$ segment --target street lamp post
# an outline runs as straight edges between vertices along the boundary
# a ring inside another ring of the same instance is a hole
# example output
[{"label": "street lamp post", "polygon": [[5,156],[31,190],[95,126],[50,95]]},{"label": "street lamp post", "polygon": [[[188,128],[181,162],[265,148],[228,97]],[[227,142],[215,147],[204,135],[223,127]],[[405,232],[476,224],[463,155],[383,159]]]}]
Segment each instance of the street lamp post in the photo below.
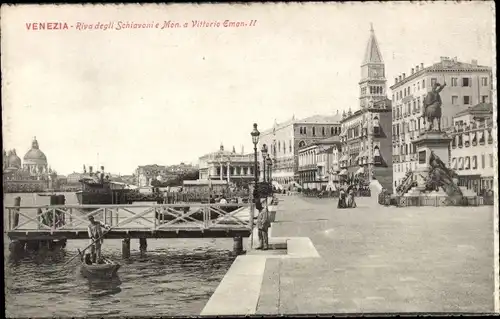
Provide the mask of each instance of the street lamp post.
[{"label": "street lamp post", "polygon": [[266,182],[266,172],[267,158],[268,152],[267,145],[263,143],[261,151],[263,160],[263,182]]},{"label": "street lamp post", "polygon": [[258,131],[256,122],[255,124],[254,122],[253,127],[254,127],[251,133],[252,139],[252,141],[254,145],[254,176],[255,186],[257,186],[258,180],[258,172],[257,165],[258,161],[257,156],[257,145],[259,141],[260,132]]},{"label": "street lamp post", "polygon": [[[254,193],[254,203],[255,203],[259,200],[257,194],[258,173],[257,172],[257,145],[259,141],[260,132],[258,131],[256,122],[253,125],[253,129],[251,133],[252,139],[252,141],[254,145],[254,179],[255,185],[253,195]],[[255,206],[254,204],[251,206],[250,213],[250,227],[251,231],[250,238],[250,247],[253,248],[253,230],[254,214]]]}]

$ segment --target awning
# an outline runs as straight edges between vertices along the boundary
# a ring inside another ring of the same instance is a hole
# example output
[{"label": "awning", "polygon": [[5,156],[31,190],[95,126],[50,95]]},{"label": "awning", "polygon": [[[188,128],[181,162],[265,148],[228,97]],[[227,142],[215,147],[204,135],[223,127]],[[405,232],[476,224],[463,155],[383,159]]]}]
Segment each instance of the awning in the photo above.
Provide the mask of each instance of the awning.
[{"label": "awning", "polygon": [[360,167],[355,173],[354,175],[357,175],[365,173],[364,172],[364,167]]},{"label": "awning", "polygon": [[338,175],[344,176],[342,175],[347,175],[347,170],[345,169],[343,169]]},{"label": "awning", "polygon": [[380,156],[380,151],[377,147],[375,150],[374,148],[374,157]]}]

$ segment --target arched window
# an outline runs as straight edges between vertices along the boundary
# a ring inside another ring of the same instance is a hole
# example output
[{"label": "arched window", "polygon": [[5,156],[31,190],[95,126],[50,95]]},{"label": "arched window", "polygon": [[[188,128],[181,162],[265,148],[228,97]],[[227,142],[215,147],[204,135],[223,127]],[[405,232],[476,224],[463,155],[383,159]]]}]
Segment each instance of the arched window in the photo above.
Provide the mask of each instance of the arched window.
[{"label": "arched window", "polygon": [[313,127],[312,130],[312,135],[315,136],[315,127]]},{"label": "arched window", "polygon": [[299,128],[299,133],[302,134],[303,132],[302,127]]},{"label": "arched window", "polygon": [[326,128],[322,127],[322,135],[325,136],[325,129]]},{"label": "arched window", "polygon": [[331,131],[330,129],[331,133],[329,134],[334,135],[334,127],[331,127]]}]

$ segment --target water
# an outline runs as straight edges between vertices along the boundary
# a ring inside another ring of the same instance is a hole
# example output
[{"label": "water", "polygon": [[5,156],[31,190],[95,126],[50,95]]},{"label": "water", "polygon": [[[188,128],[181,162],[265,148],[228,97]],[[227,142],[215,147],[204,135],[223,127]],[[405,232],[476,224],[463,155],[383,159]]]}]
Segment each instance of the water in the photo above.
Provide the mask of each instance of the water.
[{"label": "water", "polygon": [[[8,249],[9,239],[4,236],[6,315],[10,317],[23,317],[62,316],[66,317],[85,316],[157,316],[180,315],[199,315],[208,300],[215,290],[234,260],[230,253],[232,249],[233,239],[148,239],[148,251],[144,257],[139,254],[139,239],[131,240],[131,257],[129,262],[121,261],[121,240],[104,240],[103,255],[120,262],[122,266],[118,273],[118,279],[103,281],[90,281],[79,274],[78,258],[65,267],[64,263],[76,254],[77,248],[85,248],[88,244],[88,240],[69,240],[65,249],[58,251],[41,251],[36,254],[18,257],[11,256]],[[48,204],[49,199],[30,194],[5,194],[5,205],[12,205],[16,196],[22,196],[22,206]],[[66,193],[66,203],[71,204],[77,203],[75,194]]]}]

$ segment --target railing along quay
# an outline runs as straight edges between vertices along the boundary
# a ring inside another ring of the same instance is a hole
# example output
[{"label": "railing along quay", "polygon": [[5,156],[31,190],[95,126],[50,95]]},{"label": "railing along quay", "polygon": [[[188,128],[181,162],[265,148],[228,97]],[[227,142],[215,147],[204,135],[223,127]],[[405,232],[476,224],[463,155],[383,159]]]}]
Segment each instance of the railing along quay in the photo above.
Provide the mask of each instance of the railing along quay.
[{"label": "railing along quay", "polygon": [[109,232],[110,236],[114,233],[125,230],[132,231],[156,232],[177,230],[192,230],[205,231],[223,229],[249,231],[251,226],[247,216],[241,216],[246,208],[250,209],[251,204],[190,204],[108,205],[71,205],[49,206],[9,206],[4,208],[8,214],[8,231],[9,237],[22,233],[26,235],[30,233],[48,233],[52,234],[65,233],[75,233],[86,232],[90,215],[114,228]]},{"label": "railing along quay", "polygon": [[111,227],[104,237],[110,239],[123,239],[123,253],[124,257],[130,256],[130,238],[139,238],[141,250],[146,250],[146,238],[233,238],[235,252],[242,252],[242,238],[250,236],[255,216],[253,212],[253,204],[196,204],[188,203],[186,204],[149,204],[127,205],[63,205],[29,206],[8,206],[3,208],[8,218],[5,229],[9,238],[22,246],[40,246],[40,243],[52,243],[59,240],[64,243],[69,239],[89,239],[87,229],[89,222],[89,217],[93,216],[95,220],[103,222]]}]

